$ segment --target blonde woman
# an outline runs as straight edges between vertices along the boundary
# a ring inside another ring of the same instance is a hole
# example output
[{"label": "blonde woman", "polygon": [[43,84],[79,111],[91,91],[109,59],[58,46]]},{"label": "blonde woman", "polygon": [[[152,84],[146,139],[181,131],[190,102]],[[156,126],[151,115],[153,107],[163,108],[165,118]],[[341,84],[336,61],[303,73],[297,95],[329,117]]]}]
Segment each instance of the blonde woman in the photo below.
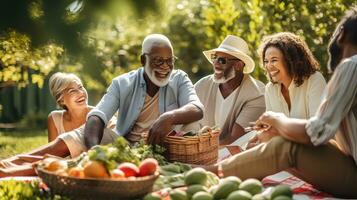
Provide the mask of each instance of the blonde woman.
[{"label": "blonde woman", "polygon": [[57,104],[63,109],[61,110],[56,110],[51,112],[48,117],[48,141],[50,142],[54,140],[57,136],[61,134],[78,128],[85,123],[87,115],[91,108],[88,104],[88,96],[87,92],[82,83],[79,77],[73,74],[69,73],[64,73],[58,72],[51,76],[49,82],[50,92],[55,99]]},{"label": "blonde woman", "polygon": [[[61,134],[67,132],[72,131],[80,127],[84,124],[86,120],[86,116],[91,108],[88,104],[88,96],[87,92],[82,83],[79,77],[71,73],[67,73],[57,72],[50,77],[49,84],[51,94],[55,98],[56,102],[63,110],[56,110],[51,112],[48,117],[48,142],[54,141],[48,144],[52,147],[53,151],[44,152],[52,154],[57,155],[62,148],[56,147],[60,145],[54,145],[61,142],[55,142],[54,140]],[[0,168],[8,168],[17,167],[20,165],[25,164],[33,160],[29,154],[23,155],[17,155],[4,160],[0,161]]]},{"label": "blonde woman", "polygon": [[[44,155],[48,154],[60,157],[66,157],[68,156],[75,157],[79,155],[85,147],[79,147],[76,139],[82,138],[84,133],[83,130],[87,114],[93,108],[87,104],[88,95],[81,81],[76,75],[68,73],[55,73],[50,79],[49,83],[51,93],[59,106],[63,108],[63,110],[57,110],[50,113],[48,117],[48,138],[50,142],[31,151],[24,154],[12,156],[12,157],[0,161],[0,177],[17,176],[29,176],[36,175],[32,167],[32,163],[43,158]],[[108,123],[106,128],[104,130],[102,144],[107,144],[114,140],[118,135],[113,131],[116,119],[114,116]]]}]

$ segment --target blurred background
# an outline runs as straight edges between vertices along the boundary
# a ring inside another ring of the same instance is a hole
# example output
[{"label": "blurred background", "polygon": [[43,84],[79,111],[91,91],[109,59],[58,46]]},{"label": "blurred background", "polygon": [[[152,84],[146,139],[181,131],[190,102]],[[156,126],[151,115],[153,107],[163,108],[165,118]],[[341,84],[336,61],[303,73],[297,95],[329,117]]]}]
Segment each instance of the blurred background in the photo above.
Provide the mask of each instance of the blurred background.
[{"label": "blurred background", "polygon": [[212,68],[203,55],[201,51],[217,47],[227,34],[232,34],[242,37],[248,42],[257,66],[252,76],[266,82],[266,78],[256,51],[264,35],[285,31],[296,33],[304,38],[321,65],[323,73],[328,80],[326,65],[328,57],[326,51],[329,37],[346,9],[357,2],[357,0],[272,0],[268,1],[260,0],[241,1],[237,0],[122,0],[62,0],[58,1],[48,0],[1,0],[0,17],[0,130],[7,132],[22,130],[46,132],[48,113],[56,108],[55,102],[50,95],[48,87],[48,78],[55,72],[59,71],[76,73],[80,76],[89,92],[89,103],[94,106],[104,93],[112,78],[140,66],[139,60],[142,39],[149,33],[162,33],[169,37],[174,47],[174,53],[179,59],[175,66],[187,72],[193,82],[212,72]]}]

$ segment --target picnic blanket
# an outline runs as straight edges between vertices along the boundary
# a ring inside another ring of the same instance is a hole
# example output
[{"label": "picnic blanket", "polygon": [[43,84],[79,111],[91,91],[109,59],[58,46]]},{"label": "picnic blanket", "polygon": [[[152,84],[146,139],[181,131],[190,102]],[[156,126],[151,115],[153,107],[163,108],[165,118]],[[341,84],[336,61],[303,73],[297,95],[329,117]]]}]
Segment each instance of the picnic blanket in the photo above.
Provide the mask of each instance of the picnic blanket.
[{"label": "picnic blanket", "polygon": [[[332,197],[332,196],[326,193],[320,191],[310,184],[305,182],[302,180],[285,171],[283,171],[276,174],[265,177],[262,181],[264,187],[275,186],[275,185],[284,184],[289,186],[293,189],[294,195],[294,199],[298,199],[302,200],[309,199],[337,199]],[[241,137],[231,144],[224,147],[219,150],[219,161],[227,158],[235,154],[245,150],[248,142],[251,138],[255,136],[256,132],[252,131],[247,133]]]},{"label": "picnic blanket", "polygon": [[294,199],[302,200],[309,199],[317,200],[320,199],[337,199],[335,198],[334,198],[330,195],[317,189],[312,185],[285,171],[283,171],[272,175],[268,176],[263,179],[262,182],[265,188],[266,187],[273,186],[281,184],[287,185],[291,187],[294,193]]}]

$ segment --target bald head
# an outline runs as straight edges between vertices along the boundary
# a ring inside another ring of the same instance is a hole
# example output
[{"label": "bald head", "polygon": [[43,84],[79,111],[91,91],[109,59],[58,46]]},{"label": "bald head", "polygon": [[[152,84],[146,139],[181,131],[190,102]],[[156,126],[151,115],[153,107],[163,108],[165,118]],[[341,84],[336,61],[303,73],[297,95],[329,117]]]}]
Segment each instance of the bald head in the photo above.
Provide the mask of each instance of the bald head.
[{"label": "bald head", "polygon": [[161,34],[151,34],[147,36],[146,36],[142,44],[142,54],[148,54],[150,53],[152,48],[155,47],[167,47],[171,48],[171,49],[173,53],[173,49],[170,40],[165,36]]}]

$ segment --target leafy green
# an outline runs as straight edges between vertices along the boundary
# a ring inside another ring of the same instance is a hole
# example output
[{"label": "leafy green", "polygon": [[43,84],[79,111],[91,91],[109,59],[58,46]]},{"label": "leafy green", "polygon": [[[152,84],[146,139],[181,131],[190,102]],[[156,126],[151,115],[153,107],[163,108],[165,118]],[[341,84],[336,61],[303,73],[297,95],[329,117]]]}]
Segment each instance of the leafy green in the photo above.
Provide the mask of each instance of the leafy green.
[{"label": "leafy green", "polygon": [[161,154],[166,150],[159,146],[153,146],[145,144],[143,140],[131,146],[129,144],[123,137],[118,137],[112,144],[106,145],[97,145],[91,148],[88,152],[89,160],[94,160],[99,161],[105,164],[109,172],[110,171],[116,168],[118,164],[124,162],[128,162],[133,163],[137,165],[143,160],[147,158],[154,158],[161,164],[165,164],[167,163],[166,159]]},{"label": "leafy green", "polygon": [[131,149],[132,149],[133,153],[137,155],[140,159],[141,160],[143,160],[147,158],[153,158],[157,160],[160,166],[168,164],[167,160],[166,159],[163,155],[166,149],[165,148],[158,145],[153,145],[155,146],[145,144],[145,142],[146,141],[142,140],[141,141],[133,145]]},{"label": "leafy green", "polygon": [[9,180],[7,181],[1,181],[0,184],[0,200],[12,200],[16,199],[27,200],[64,200],[68,198],[57,196],[59,195],[50,195],[50,194],[39,187],[39,182],[37,181],[26,182],[22,181]]}]

